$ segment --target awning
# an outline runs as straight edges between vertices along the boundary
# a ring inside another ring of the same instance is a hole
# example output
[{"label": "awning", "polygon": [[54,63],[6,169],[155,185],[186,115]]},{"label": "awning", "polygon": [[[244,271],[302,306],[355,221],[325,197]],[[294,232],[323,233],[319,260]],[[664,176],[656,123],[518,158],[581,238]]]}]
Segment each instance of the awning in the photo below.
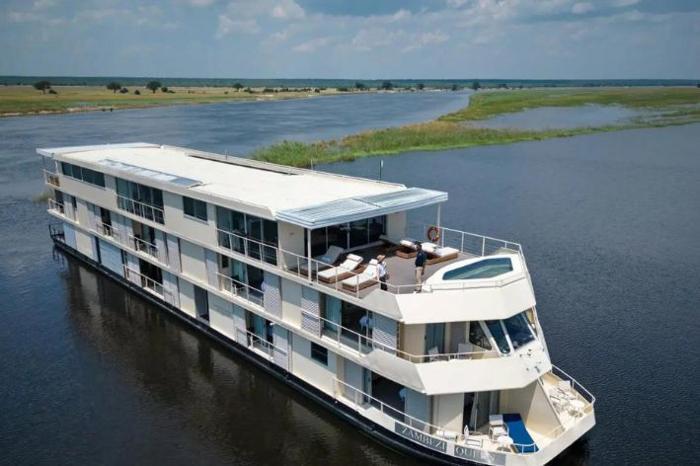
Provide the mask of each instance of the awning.
[{"label": "awning", "polygon": [[448,193],[420,188],[409,188],[392,192],[369,196],[356,197],[332,201],[307,207],[283,210],[276,213],[275,219],[307,228],[313,229],[350,222],[367,218],[399,212],[431,205],[447,201]]}]

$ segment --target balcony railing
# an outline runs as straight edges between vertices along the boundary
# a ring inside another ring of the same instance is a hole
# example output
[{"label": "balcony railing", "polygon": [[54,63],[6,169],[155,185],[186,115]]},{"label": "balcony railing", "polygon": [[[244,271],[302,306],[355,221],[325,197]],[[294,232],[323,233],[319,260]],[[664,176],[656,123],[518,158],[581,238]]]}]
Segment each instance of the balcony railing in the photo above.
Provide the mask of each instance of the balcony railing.
[{"label": "balcony railing", "polygon": [[129,235],[129,239],[130,245],[133,249],[139,252],[142,252],[155,258],[160,259],[158,247],[156,245],[146,241],[138,237],[133,235]]},{"label": "balcony railing", "polygon": [[277,253],[278,249],[275,245],[259,241],[234,233],[221,229],[217,229],[218,241],[219,246],[243,254],[247,256],[273,265],[277,265]]},{"label": "balcony railing", "polygon": [[164,288],[162,284],[147,276],[124,265],[124,270],[125,278],[133,283],[133,282],[140,283],[141,287],[151,292],[164,299],[168,297],[169,293]]},{"label": "balcony railing", "polygon": [[274,359],[275,355],[286,357],[288,353],[285,349],[281,348],[252,332],[246,330],[246,331],[236,328],[236,340],[240,343],[245,341],[246,346],[250,348],[254,348],[263,353],[271,360]]},{"label": "balcony railing", "polygon": [[100,234],[104,236],[110,237],[118,241],[119,241],[119,229],[118,229],[112,225],[104,223],[105,222],[98,221],[95,226],[95,230]]},{"label": "balcony railing", "polygon": [[48,201],[48,209],[52,211],[56,212],[62,215],[65,215],[65,207],[63,203],[58,202],[53,199],[49,198]]},{"label": "balcony railing", "polygon": [[157,223],[164,224],[164,212],[162,208],[144,203],[119,195],[117,195],[117,206],[121,209],[138,216]]},{"label": "balcony railing", "polygon": [[56,187],[60,187],[60,180],[58,174],[44,169],[43,171],[44,175],[45,182],[50,185]]},{"label": "balcony railing", "polygon": [[499,353],[494,350],[488,350],[472,352],[413,354],[379,342],[374,340],[369,336],[363,335],[351,329],[329,320],[304,311],[301,312],[311,319],[319,319],[321,323],[322,335],[330,339],[335,340],[336,346],[340,348],[350,349],[361,354],[365,354],[378,349],[394,354],[413,363],[420,363],[455,360],[467,360],[482,359],[500,357]]},{"label": "balcony railing", "polygon": [[260,306],[264,306],[264,294],[262,290],[256,288],[236,280],[226,275],[219,273],[217,273],[219,284],[219,289],[233,296],[242,298]]}]

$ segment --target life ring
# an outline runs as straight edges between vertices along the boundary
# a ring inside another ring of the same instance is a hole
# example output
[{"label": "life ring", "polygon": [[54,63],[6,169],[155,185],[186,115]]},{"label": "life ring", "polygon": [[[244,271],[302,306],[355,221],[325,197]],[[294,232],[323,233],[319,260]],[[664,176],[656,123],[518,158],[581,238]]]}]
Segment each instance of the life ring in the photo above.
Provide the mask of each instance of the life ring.
[{"label": "life ring", "polygon": [[435,226],[431,226],[427,231],[427,236],[428,240],[434,243],[438,241],[440,238],[440,231],[439,227]]}]

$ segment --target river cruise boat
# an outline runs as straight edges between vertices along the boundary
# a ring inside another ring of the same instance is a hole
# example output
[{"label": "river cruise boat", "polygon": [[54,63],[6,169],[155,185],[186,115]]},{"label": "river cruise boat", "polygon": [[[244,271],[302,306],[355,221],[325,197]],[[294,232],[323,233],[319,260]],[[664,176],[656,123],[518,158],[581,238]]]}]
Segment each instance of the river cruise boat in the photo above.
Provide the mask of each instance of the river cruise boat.
[{"label": "river cruise boat", "polygon": [[[449,464],[536,465],[548,463],[594,426],[594,397],[573,378],[552,364],[539,321],[531,278],[520,244],[455,230],[441,224],[440,207],[449,197],[444,192],[272,164],[175,147],[144,143],[36,149],[44,161],[46,184],[51,193],[47,211],[56,221],[48,226],[56,246],[247,358],[387,446],[421,458]],[[413,231],[409,217],[428,212],[432,224]],[[425,266],[418,283],[415,263],[420,243]]]}]

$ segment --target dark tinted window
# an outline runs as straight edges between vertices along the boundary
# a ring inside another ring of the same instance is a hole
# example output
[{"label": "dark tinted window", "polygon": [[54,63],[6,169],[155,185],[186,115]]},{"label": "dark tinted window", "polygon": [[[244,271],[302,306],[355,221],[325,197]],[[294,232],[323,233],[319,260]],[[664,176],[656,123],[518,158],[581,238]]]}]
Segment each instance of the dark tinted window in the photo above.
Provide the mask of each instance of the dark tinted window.
[{"label": "dark tinted window", "polygon": [[311,358],[325,365],[329,364],[328,363],[328,353],[327,349],[321,346],[311,342]]},{"label": "dark tinted window", "polygon": [[183,197],[183,209],[185,214],[199,219],[205,221],[207,220],[207,206],[205,202],[187,197]]}]

